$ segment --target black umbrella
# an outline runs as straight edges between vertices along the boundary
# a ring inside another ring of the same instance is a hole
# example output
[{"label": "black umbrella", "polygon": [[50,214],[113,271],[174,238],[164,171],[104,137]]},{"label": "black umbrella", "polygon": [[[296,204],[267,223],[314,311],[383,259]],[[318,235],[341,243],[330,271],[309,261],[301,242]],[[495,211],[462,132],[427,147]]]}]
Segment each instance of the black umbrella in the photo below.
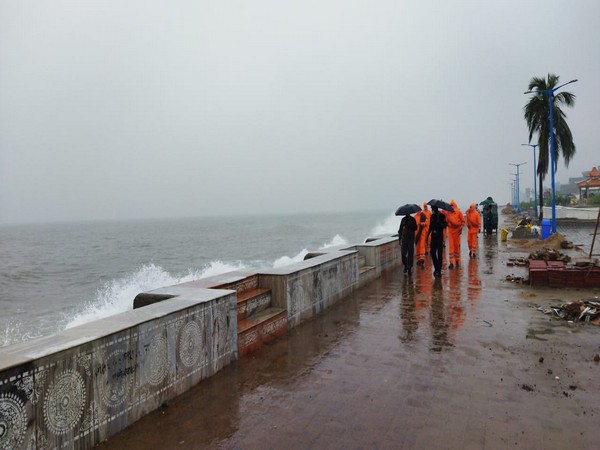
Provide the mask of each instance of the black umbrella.
[{"label": "black umbrella", "polygon": [[454,210],[453,206],[442,200],[434,199],[433,199],[428,202],[429,205],[433,207],[434,206],[440,209],[442,209],[448,211],[454,211]]},{"label": "black umbrella", "polygon": [[416,204],[405,204],[397,209],[395,213],[396,216],[410,215],[411,214],[418,212],[422,210],[420,206]]}]

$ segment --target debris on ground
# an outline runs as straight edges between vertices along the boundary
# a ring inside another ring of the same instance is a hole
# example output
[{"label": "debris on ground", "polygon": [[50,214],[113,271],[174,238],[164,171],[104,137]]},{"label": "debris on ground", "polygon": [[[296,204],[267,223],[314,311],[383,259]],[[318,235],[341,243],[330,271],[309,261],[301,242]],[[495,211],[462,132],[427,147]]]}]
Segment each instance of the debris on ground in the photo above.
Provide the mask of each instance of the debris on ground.
[{"label": "debris on ground", "polygon": [[515,276],[511,274],[512,275],[508,275],[505,277],[506,281],[515,282],[513,283],[529,284],[529,281],[524,278],[525,277],[519,276]]},{"label": "debris on ground", "polygon": [[558,250],[559,249],[579,249],[580,251],[579,246],[574,244],[570,241],[565,238],[565,236],[559,233],[555,233],[543,240],[537,239],[524,239],[514,241],[522,247],[527,248],[542,248]]},{"label": "debris on ground", "polygon": [[542,241],[544,246],[544,247],[556,249],[561,248],[567,248],[562,246],[566,245],[567,247],[570,245],[572,249],[573,244],[565,238],[566,237],[559,233],[555,233],[550,236]]},{"label": "debris on ground", "polygon": [[596,325],[600,325],[600,302],[597,298],[593,300],[578,300],[558,306],[552,306],[548,309],[544,309],[540,307],[537,309],[547,314],[552,314],[553,317],[572,322],[581,322],[590,323]]},{"label": "debris on ground", "polygon": [[529,260],[524,257],[512,257],[508,259],[507,266],[526,266],[528,265],[528,261]]},{"label": "debris on ground", "polygon": [[562,249],[572,249],[574,248],[574,244],[570,241],[566,240],[564,240],[560,242],[560,245]]},{"label": "debris on ground", "polygon": [[571,257],[560,252],[555,249],[551,248],[544,247],[544,248],[537,250],[529,255],[529,259],[537,260],[552,261],[562,261],[566,263],[570,262]]},{"label": "debris on ground", "polygon": [[512,229],[512,239],[539,239],[540,235],[537,227],[533,227],[531,223],[526,221],[529,219],[523,219],[513,231]]}]

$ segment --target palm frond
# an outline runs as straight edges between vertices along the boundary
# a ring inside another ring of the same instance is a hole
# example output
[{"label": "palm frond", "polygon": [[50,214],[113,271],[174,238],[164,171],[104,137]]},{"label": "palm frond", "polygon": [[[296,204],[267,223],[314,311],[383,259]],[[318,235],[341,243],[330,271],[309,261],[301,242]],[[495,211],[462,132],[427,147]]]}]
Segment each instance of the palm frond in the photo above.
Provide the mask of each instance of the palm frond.
[{"label": "palm frond", "polygon": [[571,131],[567,123],[565,114],[560,106],[574,107],[576,95],[566,91],[555,93],[552,97],[553,123],[554,129],[550,131],[549,115],[550,111],[549,90],[559,85],[560,76],[553,74],[548,74],[546,78],[542,77],[534,77],[529,81],[528,89],[534,92],[524,107],[524,116],[529,132],[530,143],[536,134],[538,138],[539,157],[538,161],[537,172],[541,179],[545,178],[549,168],[549,161],[550,133],[554,133],[554,165],[553,170],[557,171],[559,156],[562,154],[566,167],[573,157],[576,149]]}]

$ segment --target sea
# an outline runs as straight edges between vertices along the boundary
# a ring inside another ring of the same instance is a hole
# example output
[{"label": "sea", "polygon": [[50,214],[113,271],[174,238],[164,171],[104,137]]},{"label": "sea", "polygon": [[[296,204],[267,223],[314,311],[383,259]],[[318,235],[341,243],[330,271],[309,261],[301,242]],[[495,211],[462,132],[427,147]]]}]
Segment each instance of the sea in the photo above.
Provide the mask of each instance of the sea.
[{"label": "sea", "polygon": [[261,269],[282,267],[304,259],[308,252],[335,246],[363,243],[367,238],[396,234],[400,219],[388,211],[277,215],[265,215],[64,223],[16,225],[0,225],[0,346],[6,346],[43,336],[132,309],[133,300],[138,293],[241,269]]}]

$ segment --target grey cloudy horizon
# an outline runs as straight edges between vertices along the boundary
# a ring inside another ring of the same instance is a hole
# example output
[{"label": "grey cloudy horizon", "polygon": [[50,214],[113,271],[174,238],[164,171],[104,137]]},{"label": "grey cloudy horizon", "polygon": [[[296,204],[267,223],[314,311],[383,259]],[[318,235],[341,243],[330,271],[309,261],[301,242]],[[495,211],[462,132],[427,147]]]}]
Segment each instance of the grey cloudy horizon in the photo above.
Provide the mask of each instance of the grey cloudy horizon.
[{"label": "grey cloudy horizon", "polygon": [[521,163],[521,191],[533,186],[532,156],[523,114],[528,97],[523,93],[532,77],[556,73],[562,81],[579,80],[566,88],[577,96],[575,108],[565,110],[578,150],[568,169],[560,160],[556,180],[563,183],[600,163],[600,31],[600,2],[594,0],[556,1],[398,1],[187,1],[0,1],[0,224],[62,221],[369,210],[394,210],[402,203],[423,202],[433,198],[455,199],[463,208],[490,195],[503,204],[510,200],[511,163]]}]

